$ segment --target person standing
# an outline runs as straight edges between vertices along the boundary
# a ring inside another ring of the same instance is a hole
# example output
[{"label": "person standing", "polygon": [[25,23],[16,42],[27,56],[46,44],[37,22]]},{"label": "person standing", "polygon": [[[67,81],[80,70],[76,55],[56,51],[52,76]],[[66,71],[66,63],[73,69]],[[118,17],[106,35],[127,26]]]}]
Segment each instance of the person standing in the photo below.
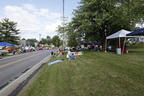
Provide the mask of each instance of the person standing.
[{"label": "person standing", "polygon": [[128,54],[128,51],[130,44],[129,40],[127,38],[126,43],[126,51]]},{"label": "person standing", "polygon": [[52,50],[51,55],[52,57],[54,53],[54,52]]}]

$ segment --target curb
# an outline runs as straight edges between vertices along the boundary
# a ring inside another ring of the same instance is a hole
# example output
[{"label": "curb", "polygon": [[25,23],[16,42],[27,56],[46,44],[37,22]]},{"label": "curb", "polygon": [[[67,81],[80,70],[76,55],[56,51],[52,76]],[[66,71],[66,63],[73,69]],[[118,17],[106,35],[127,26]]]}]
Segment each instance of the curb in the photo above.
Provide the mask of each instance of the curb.
[{"label": "curb", "polygon": [[16,96],[19,92],[28,82],[39,70],[49,59],[50,61],[50,56],[52,55],[49,55],[41,61],[29,70],[14,81],[7,86],[1,90],[0,91],[0,96]]}]

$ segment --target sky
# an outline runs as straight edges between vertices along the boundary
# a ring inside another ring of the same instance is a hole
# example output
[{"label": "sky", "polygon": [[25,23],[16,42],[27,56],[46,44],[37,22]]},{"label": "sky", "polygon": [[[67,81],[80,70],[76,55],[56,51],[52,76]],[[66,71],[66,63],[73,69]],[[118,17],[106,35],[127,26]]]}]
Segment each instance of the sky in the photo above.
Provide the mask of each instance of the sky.
[{"label": "sky", "polygon": [[[35,39],[39,40],[42,38],[46,38],[46,36],[50,36],[51,38],[56,35],[57,35],[56,28],[59,26],[57,25],[62,25],[62,21],[61,18],[63,15],[63,0],[4,0],[0,0],[0,21],[4,18],[9,18],[11,22],[12,21],[17,22],[17,29],[20,29],[20,36],[22,40],[22,38],[29,39]],[[75,8],[76,10],[78,5],[79,6],[78,2],[82,1],[80,0],[64,0],[65,1],[64,6],[65,11],[64,12],[65,17],[68,17],[66,23],[70,22],[72,17],[73,17],[72,13]]]}]

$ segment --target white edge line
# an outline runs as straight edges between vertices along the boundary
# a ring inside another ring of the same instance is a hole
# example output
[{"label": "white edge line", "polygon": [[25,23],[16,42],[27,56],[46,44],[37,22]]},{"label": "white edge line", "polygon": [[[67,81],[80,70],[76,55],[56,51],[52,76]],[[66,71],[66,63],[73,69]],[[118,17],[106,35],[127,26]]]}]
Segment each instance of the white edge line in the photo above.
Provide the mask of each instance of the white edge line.
[{"label": "white edge line", "polygon": [[50,61],[50,55],[47,56],[47,57],[42,60],[37,64],[25,73],[20,76],[20,77],[16,79],[8,85],[1,90],[0,91],[0,96],[7,96],[16,89],[19,85],[20,84],[25,80],[37,69],[44,63],[46,63],[49,59]]}]

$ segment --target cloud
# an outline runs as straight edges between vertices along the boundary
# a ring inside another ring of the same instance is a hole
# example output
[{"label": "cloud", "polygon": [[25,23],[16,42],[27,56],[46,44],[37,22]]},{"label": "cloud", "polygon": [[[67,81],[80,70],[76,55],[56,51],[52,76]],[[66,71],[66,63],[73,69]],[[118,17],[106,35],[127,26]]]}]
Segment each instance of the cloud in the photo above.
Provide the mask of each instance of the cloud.
[{"label": "cloud", "polygon": [[55,31],[53,29],[57,30],[56,29],[57,26],[58,28],[58,24],[59,26],[61,22],[60,21],[61,20],[55,21],[55,23],[49,22],[48,21],[46,25],[45,23],[44,32],[47,32],[53,36],[56,35],[52,32]]},{"label": "cloud", "polygon": [[36,11],[35,7],[31,4],[23,4],[24,9],[31,11],[29,10],[33,11]]},{"label": "cloud", "polygon": [[38,39],[38,36],[40,34],[45,38],[47,36],[51,36],[51,37],[57,34],[55,31],[57,26],[61,24],[60,17],[62,15],[58,13],[52,12],[48,9],[40,9],[34,8],[36,7],[31,4],[23,4],[22,7],[16,6],[5,6],[4,8],[4,12],[5,18],[9,18],[11,20],[15,22],[17,22],[17,26],[21,33],[21,37],[28,39],[29,38],[34,38],[34,36],[37,36],[36,39]]}]

